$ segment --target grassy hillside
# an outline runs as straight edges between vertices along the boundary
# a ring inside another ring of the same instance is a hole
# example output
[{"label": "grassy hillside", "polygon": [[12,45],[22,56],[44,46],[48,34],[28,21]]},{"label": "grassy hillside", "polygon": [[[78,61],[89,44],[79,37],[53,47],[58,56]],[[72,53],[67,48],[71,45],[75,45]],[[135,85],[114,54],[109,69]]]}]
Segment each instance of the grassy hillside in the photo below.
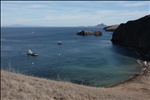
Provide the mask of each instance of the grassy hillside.
[{"label": "grassy hillside", "polygon": [[73,84],[71,83],[54,81],[45,79],[43,78],[39,78],[17,74],[1,70],[1,100],[148,100],[150,97],[150,73],[148,73],[145,75],[137,77],[131,81],[111,88],[105,88],[99,87],[99,88]]}]

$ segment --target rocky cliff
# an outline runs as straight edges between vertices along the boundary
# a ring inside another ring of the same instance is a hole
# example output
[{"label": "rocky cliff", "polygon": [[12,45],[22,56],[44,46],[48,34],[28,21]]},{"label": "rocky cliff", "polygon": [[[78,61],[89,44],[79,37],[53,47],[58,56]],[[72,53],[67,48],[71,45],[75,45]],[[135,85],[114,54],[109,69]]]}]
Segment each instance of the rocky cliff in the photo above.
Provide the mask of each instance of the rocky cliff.
[{"label": "rocky cliff", "polygon": [[136,20],[130,21],[128,21],[128,22],[124,24],[120,24],[118,28],[113,32],[112,40],[110,40],[114,43],[119,44],[129,47],[130,47],[138,51],[142,56],[148,60],[150,60],[150,15],[148,15],[146,16]]}]

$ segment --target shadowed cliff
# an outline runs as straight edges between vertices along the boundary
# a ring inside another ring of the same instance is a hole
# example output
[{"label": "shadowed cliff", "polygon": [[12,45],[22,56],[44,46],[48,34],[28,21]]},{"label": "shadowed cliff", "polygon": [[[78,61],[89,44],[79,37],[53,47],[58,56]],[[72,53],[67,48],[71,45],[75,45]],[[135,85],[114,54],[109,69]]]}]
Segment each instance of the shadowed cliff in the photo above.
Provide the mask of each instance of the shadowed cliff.
[{"label": "shadowed cliff", "polygon": [[150,60],[150,15],[148,15],[146,16],[141,18],[133,21],[128,21],[128,22],[124,24],[120,24],[118,28],[113,32],[112,40],[110,40],[114,43],[119,44],[129,47],[130,47],[138,51],[141,55],[141,56],[147,60]]}]

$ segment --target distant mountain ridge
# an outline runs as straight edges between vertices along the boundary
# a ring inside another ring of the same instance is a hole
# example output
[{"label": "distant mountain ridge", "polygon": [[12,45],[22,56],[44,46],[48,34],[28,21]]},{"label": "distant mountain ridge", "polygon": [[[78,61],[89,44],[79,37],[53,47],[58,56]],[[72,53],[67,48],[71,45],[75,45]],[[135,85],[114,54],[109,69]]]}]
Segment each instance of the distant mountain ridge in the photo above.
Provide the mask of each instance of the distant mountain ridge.
[{"label": "distant mountain ridge", "polygon": [[106,25],[103,23],[97,25],[94,27],[98,27],[103,28],[107,26],[108,25]]},{"label": "distant mountain ridge", "polygon": [[[29,25],[17,24],[14,24],[10,25],[6,25],[1,27],[54,27],[52,26],[43,26],[33,25]],[[74,26],[77,27],[96,27],[103,28],[108,26],[103,23],[100,24],[91,26]],[[60,27],[62,26],[57,26]],[[69,27],[69,26],[68,25],[68,27]]]},{"label": "distant mountain ridge", "polygon": [[100,24],[92,26],[84,26],[87,27],[96,27],[103,28],[108,26],[103,23]]}]

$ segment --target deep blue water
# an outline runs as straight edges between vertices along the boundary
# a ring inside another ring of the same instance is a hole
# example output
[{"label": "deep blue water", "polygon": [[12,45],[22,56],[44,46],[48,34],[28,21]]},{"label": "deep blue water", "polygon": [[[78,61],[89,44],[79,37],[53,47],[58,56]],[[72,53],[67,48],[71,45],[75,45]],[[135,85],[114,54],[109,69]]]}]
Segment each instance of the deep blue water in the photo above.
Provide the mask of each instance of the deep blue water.
[{"label": "deep blue water", "polygon": [[[93,86],[104,86],[108,85],[113,84],[126,79],[130,77],[131,75],[139,72],[140,68],[136,61],[135,53],[132,50],[114,45],[110,41],[112,37],[112,32],[106,32],[102,29],[91,27],[30,27],[18,28],[3,27],[1,30],[1,69],[10,69],[10,67],[16,71],[25,74],[56,80],[69,81],[75,83]],[[87,30],[91,31],[100,30],[102,31],[103,35],[97,37],[92,35],[88,36],[77,36],[76,33],[79,30]],[[35,57],[27,56],[27,50],[30,49],[38,53],[40,55]],[[58,45],[56,41],[62,41],[62,45]],[[75,39],[76,36],[79,39]]]}]

